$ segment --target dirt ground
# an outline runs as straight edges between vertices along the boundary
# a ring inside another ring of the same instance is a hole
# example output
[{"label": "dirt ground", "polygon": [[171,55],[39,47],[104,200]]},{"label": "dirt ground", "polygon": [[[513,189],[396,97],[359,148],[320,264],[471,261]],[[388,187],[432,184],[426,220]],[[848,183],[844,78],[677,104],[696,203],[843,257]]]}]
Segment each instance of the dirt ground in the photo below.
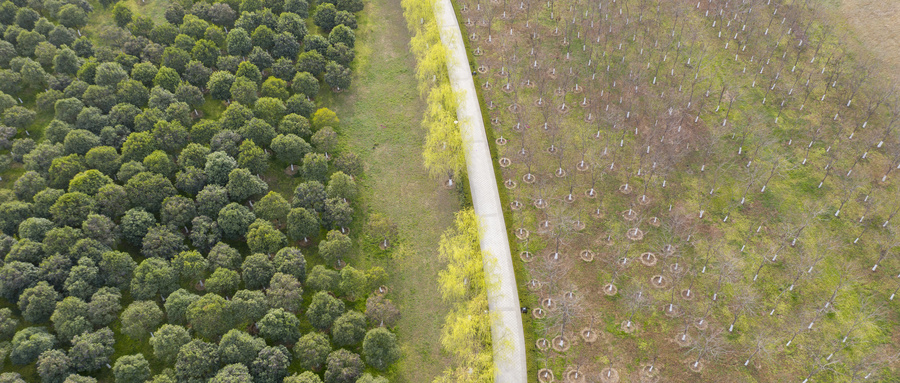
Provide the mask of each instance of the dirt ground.
[{"label": "dirt ground", "polygon": [[900,79],[900,1],[894,0],[842,0],[836,8],[838,15],[846,21],[846,25],[850,31],[869,53],[873,55],[883,63],[884,72],[896,81]]}]

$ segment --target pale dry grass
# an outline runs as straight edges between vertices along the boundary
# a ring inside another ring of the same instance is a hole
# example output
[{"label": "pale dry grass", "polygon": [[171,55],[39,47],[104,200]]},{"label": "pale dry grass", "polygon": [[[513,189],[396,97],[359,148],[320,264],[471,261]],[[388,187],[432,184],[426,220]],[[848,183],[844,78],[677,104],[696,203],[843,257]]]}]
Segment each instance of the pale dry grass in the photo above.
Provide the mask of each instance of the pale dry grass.
[{"label": "pale dry grass", "polygon": [[867,54],[871,54],[883,64],[883,72],[896,80],[900,80],[900,0],[843,0],[837,8],[839,14],[845,21],[851,32],[863,46]]}]

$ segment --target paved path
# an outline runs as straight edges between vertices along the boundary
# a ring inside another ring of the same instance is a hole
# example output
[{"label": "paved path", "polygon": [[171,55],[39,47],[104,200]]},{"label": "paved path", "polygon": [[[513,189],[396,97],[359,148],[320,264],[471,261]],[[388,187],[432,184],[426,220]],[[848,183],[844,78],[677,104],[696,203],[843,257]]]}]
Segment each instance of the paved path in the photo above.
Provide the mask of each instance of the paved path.
[{"label": "paved path", "polygon": [[435,12],[442,42],[448,49],[448,69],[452,88],[459,94],[457,115],[460,125],[465,152],[469,183],[475,212],[480,219],[481,229],[481,246],[484,256],[484,268],[488,284],[488,298],[492,321],[493,356],[495,365],[495,383],[523,383],[527,381],[527,370],[523,328],[517,288],[505,223],[491,156],[475,88],[457,19],[450,0],[435,0]]}]

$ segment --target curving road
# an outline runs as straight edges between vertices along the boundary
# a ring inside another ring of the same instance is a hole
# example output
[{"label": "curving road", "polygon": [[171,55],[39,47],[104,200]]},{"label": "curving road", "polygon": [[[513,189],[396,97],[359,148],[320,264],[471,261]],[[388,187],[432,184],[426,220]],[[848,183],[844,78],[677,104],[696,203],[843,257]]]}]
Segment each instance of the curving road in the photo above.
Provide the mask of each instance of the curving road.
[{"label": "curving road", "polygon": [[484,255],[484,266],[488,287],[488,298],[492,321],[493,357],[495,365],[495,383],[523,383],[527,381],[527,370],[523,328],[518,293],[504,218],[482,114],[458,22],[450,0],[435,0],[434,8],[442,42],[448,49],[448,68],[451,85],[458,96],[457,117],[459,121],[465,152],[469,183],[475,212],[480,219],[481,239],[480,246]]}]

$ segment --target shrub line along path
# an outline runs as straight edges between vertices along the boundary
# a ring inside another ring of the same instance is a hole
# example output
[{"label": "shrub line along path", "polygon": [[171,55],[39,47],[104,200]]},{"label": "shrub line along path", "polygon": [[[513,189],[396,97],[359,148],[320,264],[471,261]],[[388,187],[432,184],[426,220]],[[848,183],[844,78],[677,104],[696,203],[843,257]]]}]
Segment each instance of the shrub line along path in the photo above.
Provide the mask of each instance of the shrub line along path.
[{"label": "shrub line along path", "polygon": [[457,19],[450,0],[436,0],[434,4],[436,17],[442,42],[448,50],[447,61],[450,83],[457,96],[457,117],[459,121],[465,153],[470,188],[474,209],[479,219],[481,236],[480,245],[484,259],[485,276],[488,281],[487,292],[492,321],[493,356],[495,367],[495,382],[502,383],[526,382],[527,370],[523,328],[517,287],[501,202],[479,102]]}]

